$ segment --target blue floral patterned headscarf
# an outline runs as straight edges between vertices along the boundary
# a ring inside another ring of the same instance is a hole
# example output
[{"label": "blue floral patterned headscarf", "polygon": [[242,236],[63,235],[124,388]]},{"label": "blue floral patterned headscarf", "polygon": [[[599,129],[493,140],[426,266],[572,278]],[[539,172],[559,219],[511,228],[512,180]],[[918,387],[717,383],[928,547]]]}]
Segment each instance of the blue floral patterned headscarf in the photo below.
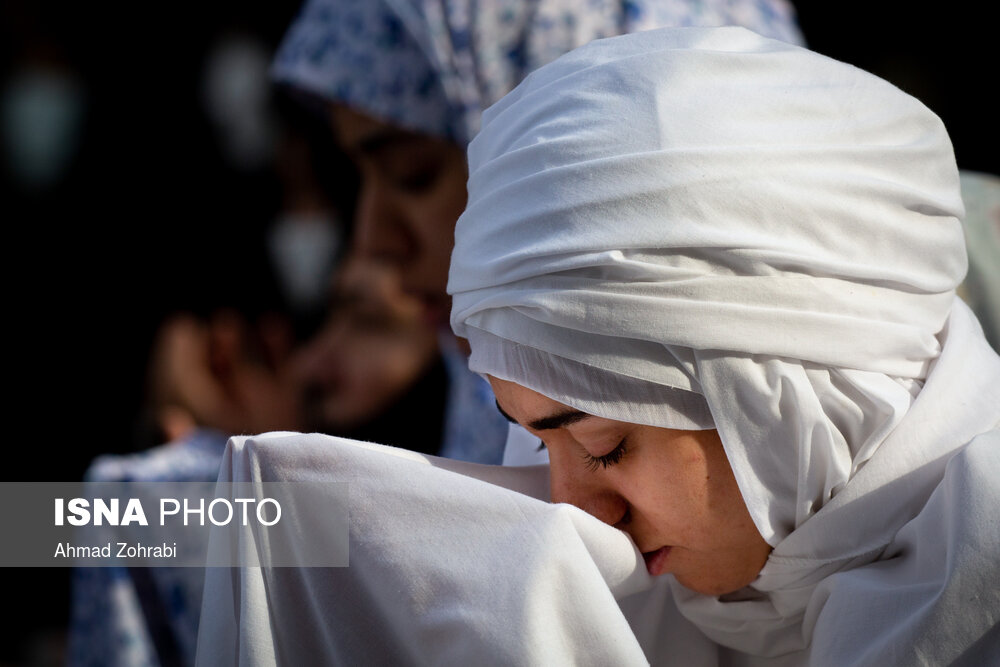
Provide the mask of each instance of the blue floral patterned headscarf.
[{"label": "blue floral patterned headscarf", "polygon": [[804,43],[788,1],[784,0],[306,0],[278,50],[273,67],[274,80],[329,101],[340,102],[403,127],[454,140],[464,147],[478,130],[482,111],[515,87],[529,72],[582,44],[600,38],[666,26],[701,26],[740,25],[767,36],[798,44]]}]

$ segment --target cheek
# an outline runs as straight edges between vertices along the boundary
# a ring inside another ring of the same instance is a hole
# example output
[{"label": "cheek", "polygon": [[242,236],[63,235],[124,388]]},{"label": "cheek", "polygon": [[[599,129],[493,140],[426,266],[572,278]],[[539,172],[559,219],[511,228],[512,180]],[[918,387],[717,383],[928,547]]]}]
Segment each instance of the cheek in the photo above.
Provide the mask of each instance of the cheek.
[{"label": "cheek", "polygon": [[724,451],[720,446],[708,460],[707,478],[706,482],[707,494],[707,507],[715,515],[729,521],[734,527],[747,525],[754,526],[734,474]]},{"label": "cheek", "polygon": [[450,167],[442,174],[432,190],[421,197],[419,203],[415,202],[414,211],[420,211],[415,216],[415,231],[428,248],[440,249],[445,255],[449,255],[453,244],[454,227],[466,204],[467,194],[465,183],[466,175],[464,168]]},{"label": "cheek", "polygon": [[454,226],[461,211],[446,210],[439,215],[420,220],[419,228],[415,233],[418,248],[413,262],[408,266],[403,268],[403,278],[409,288],[433,294],[442,299],[446,293],[451,252],[454,244]]},{"label": "cheek", "polygon": [[697,508],[703,507],[708,503],[711,474],[708,463],[701,452],[676,452],[668,457],[659,457],[641,466],[640,474],[635,483],[636,493],[646,499],[646,504],[654,504],[665,513],[673,515],[679,512],[691,513]]},{"label": "cheek", "polygon": [[721,460],[699,447],[690,447],[683,443],[670,443],[670,456],[658,456],[647,461],[636,461],[636,474],[618,484],[646,528],[664,541],[699,548],[713,544],[720,536],[735,537],[732,528],[743,528],[743,519],[748,517],[743,502],[724,456]]},{"label": "cheek", "polygon": [[704,520],[695,539],[701,548],[717,553],[719,557],[728,559],[725,569],[740,572],[742,577],[752,579],[763,565],[770,552],[770,546],[763,540],[748,510],[727,459],[723,453],[718,460],[710,461],[702,498],[699,503],[699,509]]},{"label": "cheek", "polygon": [[706,509],[707,495],[702,485],[692,485],[689,481],[675,476],[665,477],[658,477],[644,478],[638,482],[622,487],[625,497],[635,509],[635,513],[642,517],[650,530],[668,543],[677,544],[689,544],[698,541],[704,527],[712,521]]}]

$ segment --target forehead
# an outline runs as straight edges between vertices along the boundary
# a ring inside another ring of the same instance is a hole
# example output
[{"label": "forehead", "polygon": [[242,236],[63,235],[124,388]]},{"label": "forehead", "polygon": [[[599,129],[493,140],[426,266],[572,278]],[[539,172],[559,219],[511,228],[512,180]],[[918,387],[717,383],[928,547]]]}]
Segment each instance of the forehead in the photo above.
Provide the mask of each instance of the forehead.
[{"label": "forehead", "polygon": [[350,139],[374,133],[388,130],[391,126],[367,114],[341,104],[331,104],[329,108],[329,118],[336,136],[342,140]]},{"label": "forehead", "polygon": [[502,409],[511,417],[518,419],[523,415],[514,413],[522,413],[526,411],[532,414],[543,411],[548,412],[555,408],[567,409],[568,407],[535,391],[513,382],[490,376],[486,376]]},{"label": "forehead", "polygon": [[544,430],[567,427],[580,422],[592,423],[598,421],[605,421],[547,397],[530,389],[512,382],[489,376],[489,380],[494,392],[498,407],[509,420],[535,430]]}]

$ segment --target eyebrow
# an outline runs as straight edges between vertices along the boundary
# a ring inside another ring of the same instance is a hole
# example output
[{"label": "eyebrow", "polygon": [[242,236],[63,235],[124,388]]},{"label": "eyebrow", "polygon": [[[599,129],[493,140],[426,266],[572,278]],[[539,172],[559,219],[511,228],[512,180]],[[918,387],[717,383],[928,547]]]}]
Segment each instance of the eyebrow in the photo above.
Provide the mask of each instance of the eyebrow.
[{"label": "eyebrow", "polygon": [[[567,411],[554,414],[536,419],[528,423],[527,426],[535,430],[549,430],[567,426],[582,420],[593,416],[578,410],[571,409]],[[514,424],[518,424],[518,422],[502,409],[497,401],[496,406],[499,412],[510,422]]]}]

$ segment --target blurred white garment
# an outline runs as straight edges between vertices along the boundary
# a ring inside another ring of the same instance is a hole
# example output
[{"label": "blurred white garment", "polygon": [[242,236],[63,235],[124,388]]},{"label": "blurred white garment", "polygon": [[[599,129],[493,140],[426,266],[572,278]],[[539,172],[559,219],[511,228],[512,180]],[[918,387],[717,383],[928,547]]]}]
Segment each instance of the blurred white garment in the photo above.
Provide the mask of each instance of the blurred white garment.
[{"label": "blurred white garment", "polygon": [[20,68],[4,83],[0,96],[0,138],[5,166],[19,186],[41,190],[49,187],[65,174],[79,148],[87,107],[87,94],[82,80],[73,73],[38,65],[27,65]]},{"label": "blurred white garment", "polygon": [[251,171],[265,167],[273,155],[277,129],[272,112],[269,107],[268,48],[259,38],[248,33],[235,33],[220,38],[207,55],[203,67],[201,85],[201,99],[204,109],[216,132],[216,137],[225,159],[236,169]]},{"label": "blurred white garment", "polygon": [[329,283],[342,243],[340,222],[329,212],[300,212],[288,211],[281,214],[272,223],[267,235],[267,247],[286,297],[295,307],[305,310],[315,309],[323,306],[329,297]]}]

